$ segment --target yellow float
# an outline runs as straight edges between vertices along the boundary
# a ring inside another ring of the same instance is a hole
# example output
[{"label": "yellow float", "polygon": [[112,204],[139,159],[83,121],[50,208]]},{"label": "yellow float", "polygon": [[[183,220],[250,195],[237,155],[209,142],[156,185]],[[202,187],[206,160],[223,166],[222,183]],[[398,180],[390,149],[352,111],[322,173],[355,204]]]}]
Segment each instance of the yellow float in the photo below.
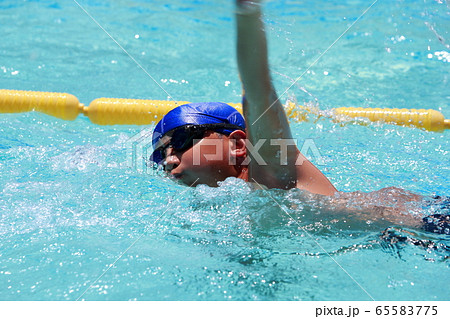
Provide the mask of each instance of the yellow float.
[{"label": "yellow float", "polygon": [[[94,100],[87,107],[83,104],[73,95],[65,93],[58,93],[12,90],[0,90],[0,113],[15,113],[37,111],[65,120],[75,120],[79,114],[85,114],[93,123],[101,125],[147,125],[158,122],[167,112],[179,105],[189,103],[185,101],[167,101],[132,99],[98,98]],[[413,126],[431,131],[442,131],[450,128],[450,120],[444,118],[443,114],[438,111],[429,109],[405,109],[371,108],[341,107],[333,109],[331,117],[338,121],[347,117],[356,118],[366,118],[372,121],[381,121],[393,124],[407,126]],[[300,121],[306,120],[305,114],[312,112],[309,108],[296,105],[290,101],[285,107],[289,118]],[[242,106],[238,103],[228,103],[232,106],[242,112]]]}]

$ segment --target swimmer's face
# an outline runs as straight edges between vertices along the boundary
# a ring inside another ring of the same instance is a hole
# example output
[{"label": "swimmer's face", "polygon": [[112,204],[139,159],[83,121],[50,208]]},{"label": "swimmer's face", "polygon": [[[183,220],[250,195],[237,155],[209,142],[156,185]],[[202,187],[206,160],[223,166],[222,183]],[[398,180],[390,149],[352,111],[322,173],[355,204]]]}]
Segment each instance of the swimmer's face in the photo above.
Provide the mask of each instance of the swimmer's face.
[{"label": "swimmer's face", "polygon": [[233,148],[236,143],[232,140],[233,132],[229,137],[212,131],[205,131],[201,139],[195,139],[188,149],[177,149],[169,145],[165,150],[164,170],[173,178],[182,182],[187,185],[192,186],[200,184],[205,184],[209,186],[217,186],[217,182],[225,180],[228,177],[237,176],[236,166],[234,165],[236,153]]}]

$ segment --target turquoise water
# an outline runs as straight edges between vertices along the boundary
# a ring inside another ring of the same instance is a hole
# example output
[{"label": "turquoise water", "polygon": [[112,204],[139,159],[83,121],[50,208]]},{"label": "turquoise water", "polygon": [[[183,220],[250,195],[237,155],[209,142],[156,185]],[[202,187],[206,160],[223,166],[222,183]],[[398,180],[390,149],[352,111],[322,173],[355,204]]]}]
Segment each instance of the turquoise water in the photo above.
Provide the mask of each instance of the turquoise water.
[{"label": "turquoise water", "polygon": [[[301,191],[252,191],[240,180],[228,179],[220,188],[199,187],[192,189],[170,182],[166,177],[142,173],[129,165],[130,139],[144,128],[133,126],[96,126],[83,116],[70,123],[38,113],[0,114],[0,300],[168,300],[371,300],[448,300],[449,287],[436,280],[448,277],[448,237],[400,227],[412,233],[409,238],[435,241],[438,249],[427,249],[407,242],[390,245],[379,237],[389,223],[356,222],[350,217],[328,212],[321,202],[305,201]],[[342,106],[434,108],[450,118],[448,81],[450,28],[448,3],[441,1],[379,1],[282,98],[296,99],[300,103],[315,103],[323,111]],[[85,104],[98,97],[167,99],[167,94],[112,41],[74,1],[0,1],[0,18],[3,33],[0,42],[0,88],[73,93]],[[235,35],[231,1],[123,1],[78,1],[175,100],[240,102],[240,88],[234,52]],[[393,185],[425,196],[449,195],[449,132],[436,133],[384,124],[355,125],[312,116],[308,123],[292,123],[293,132],[299,143],[312,138],[322,157],[310,157],[340,191],[372,191]],[[342,1],[318,1],[303,5],[293,1],[267,1],[265,6],[274,83],[281,94],[370,5],[371,1]]]}]

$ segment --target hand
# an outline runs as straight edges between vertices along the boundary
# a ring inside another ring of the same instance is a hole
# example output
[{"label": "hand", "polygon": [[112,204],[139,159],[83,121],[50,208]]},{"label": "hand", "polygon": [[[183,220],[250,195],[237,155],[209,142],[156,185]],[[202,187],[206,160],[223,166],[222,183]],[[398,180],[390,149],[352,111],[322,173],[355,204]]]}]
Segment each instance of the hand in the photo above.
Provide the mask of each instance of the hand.
[{"label": "hand", "polygon": [[236,6],[237,8],[236,13],[241,15],[245,15],[255,13],[260,11],[261,4],[259,0],[236,0]]}]

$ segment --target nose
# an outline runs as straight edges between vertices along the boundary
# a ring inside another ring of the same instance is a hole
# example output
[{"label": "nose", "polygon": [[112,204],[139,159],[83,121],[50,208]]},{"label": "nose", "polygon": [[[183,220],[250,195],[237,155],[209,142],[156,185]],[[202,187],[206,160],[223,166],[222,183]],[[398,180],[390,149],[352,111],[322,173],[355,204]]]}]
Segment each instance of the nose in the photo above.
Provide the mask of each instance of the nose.
[{"label": "nose", "polygon": [[180,159],[176,152],[172,147],[168,147],[166,151],[166,157],[164,161],[164,170],[168,172],[169,172],[176,168],[180,163]]}]

